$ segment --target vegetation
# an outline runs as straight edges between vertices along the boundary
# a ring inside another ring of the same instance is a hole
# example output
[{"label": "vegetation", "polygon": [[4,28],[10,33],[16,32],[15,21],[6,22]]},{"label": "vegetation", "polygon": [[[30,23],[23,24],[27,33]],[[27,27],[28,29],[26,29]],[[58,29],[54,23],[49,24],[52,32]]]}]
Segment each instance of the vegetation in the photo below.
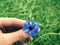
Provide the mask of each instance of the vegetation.
[{"label": "vegetation", "polygon": [[[12,17],[26,20],[30,17],[28,16],[31,15],[33,16],[30,18],[34,18],[39,26],[40,30],[41,30],[39,34],[38,33],[36,37],[33,38],[35,39],[31,42],[29,42],[25,41],[29,44],[27,45],[60,45],[60,0],[0,0],[0,17]],[[16,45],[16,44],[15,43],[15,45]]]}]

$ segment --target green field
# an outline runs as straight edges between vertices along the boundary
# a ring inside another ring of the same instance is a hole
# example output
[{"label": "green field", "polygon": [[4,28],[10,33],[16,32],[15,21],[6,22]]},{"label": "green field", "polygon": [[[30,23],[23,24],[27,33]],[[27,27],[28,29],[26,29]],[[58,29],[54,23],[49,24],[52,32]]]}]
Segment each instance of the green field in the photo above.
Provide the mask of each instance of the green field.
[{"label": "green field", "polygon": [[12,17],[26,20],[30,17],[28,16],[31,15],[33,16],[30,18],[34,18],[39,26],[39,27],[41,30],[39,34],[38,33],[36,37],[34,37],[34,40],[30,42],[24,41],[29,45],[60,45],[60,0],[0,0],[0,17]]}]

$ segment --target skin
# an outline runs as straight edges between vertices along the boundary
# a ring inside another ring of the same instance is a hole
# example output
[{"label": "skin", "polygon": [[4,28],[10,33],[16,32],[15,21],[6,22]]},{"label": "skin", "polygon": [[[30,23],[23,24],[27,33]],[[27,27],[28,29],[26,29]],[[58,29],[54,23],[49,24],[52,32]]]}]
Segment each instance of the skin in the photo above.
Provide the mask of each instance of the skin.
[{"label": "skin", "polygon": [[[22,39],[26,39],[30,41],[34,40],[33,39],[32,37],[24,33],[22,29],[22,26],[26,21],[20,19],[14,18],[0,18],[0,45],[12,45],[13,43]],[[20,45],[28,45],[26,43],[20,42],[19,41]],[[6,29],[5,31],[3,30]],[[40,31],[39,29],[38,32]],[[6,30],[7,30],[7,31],[6,32]]]}]

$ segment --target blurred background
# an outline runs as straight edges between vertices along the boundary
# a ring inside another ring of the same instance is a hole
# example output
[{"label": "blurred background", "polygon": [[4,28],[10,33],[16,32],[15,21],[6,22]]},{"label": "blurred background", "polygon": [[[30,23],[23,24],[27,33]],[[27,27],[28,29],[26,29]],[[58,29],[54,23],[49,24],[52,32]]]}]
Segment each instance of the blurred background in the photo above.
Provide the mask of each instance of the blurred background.
[{"label": "blurred background", "polygon": [[[34,40],[30,42],[24,41],[22,42],[25,42],[29,45],[60,45],[60,0],[0,0],[0,17],[7,17],[11,18],[9,17],[16,18],[17,18],[21,19],[26,20],[30,17],[28,16],[31,15],[33,16],[30,18],[34,18],[39,26],[39,27],[41,30],[39,34],[38,33],[36,37],[34,37]],[[16,45],[15,43],[14,45]]]}]

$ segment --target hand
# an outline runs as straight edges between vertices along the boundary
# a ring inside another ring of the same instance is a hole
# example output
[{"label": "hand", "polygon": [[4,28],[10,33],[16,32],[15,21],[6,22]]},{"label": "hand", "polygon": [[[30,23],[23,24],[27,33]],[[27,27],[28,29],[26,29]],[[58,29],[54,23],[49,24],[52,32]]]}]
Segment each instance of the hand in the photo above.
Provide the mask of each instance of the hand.
[{"label": "hand", "polygon": [[[32,41],[33,38],[30,36],[24,33],[22,29],[22,25],[26,22],[24,20],[13,18],[0,18],[0,45],[11,45],[15,42],[22,39],[27,39],[31,41]],[[20,42],[20,45],[26,45],[26,43]],[[40,31],[39,29],[38,32]],[[4,32],[4,33],[3,34],[3,32]]]}]

